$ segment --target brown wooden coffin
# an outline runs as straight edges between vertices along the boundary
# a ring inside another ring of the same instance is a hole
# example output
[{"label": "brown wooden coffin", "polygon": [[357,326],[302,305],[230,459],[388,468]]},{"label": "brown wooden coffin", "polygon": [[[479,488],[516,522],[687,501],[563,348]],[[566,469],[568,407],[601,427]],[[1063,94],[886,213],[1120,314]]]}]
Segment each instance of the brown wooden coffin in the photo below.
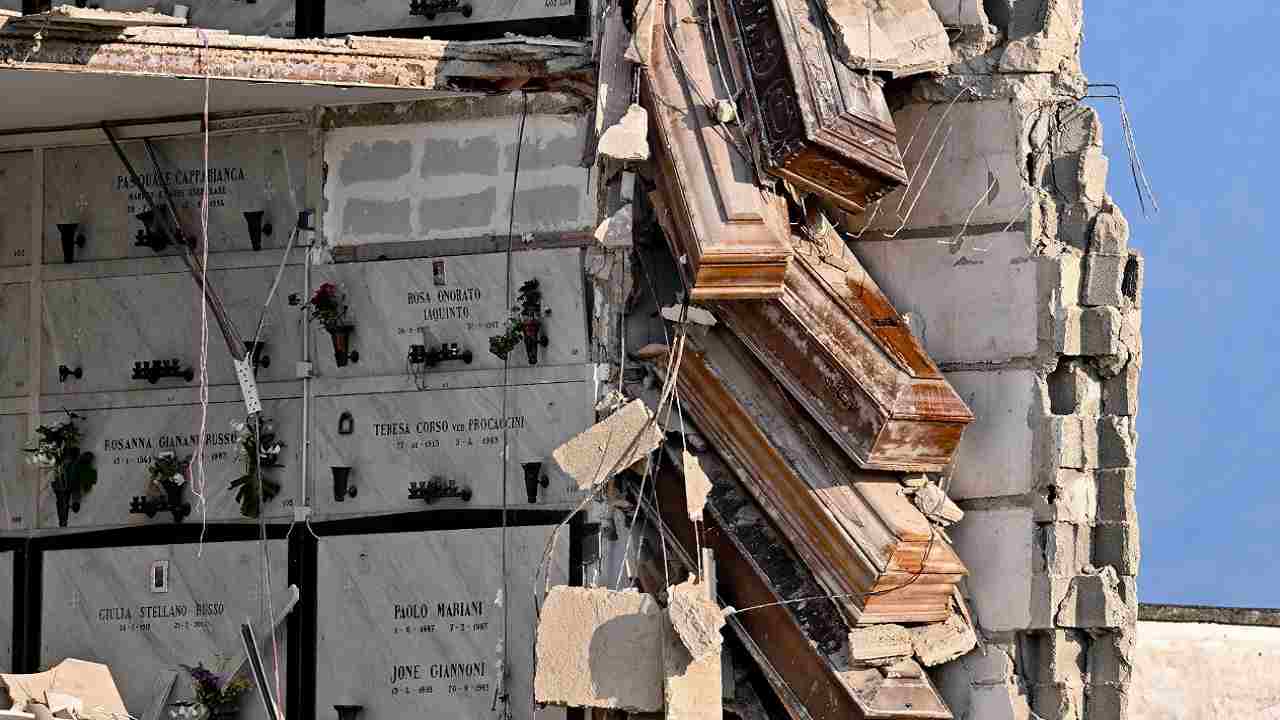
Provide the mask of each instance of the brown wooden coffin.
[{"label": "brown wooden coffin", "polygon": [[852,667],[849,661],[849,626],[834,603],[821,601],[796,602],[825,594],[822,588],[742,488],[717,454],[709,451],[697,457],[712,482],[699,538],[686,512],[684,484],[676,468],[679,462],[663,463],[657,480],[659,508],[646,504],[652,522],[665,524],[664,536],[681,559],[695,569],[692,552],[700,545],[713,551],[715,559],[719,603],[745,611],[728,616],[727,625],[751,655],[791,717],[819,719],[947,719],[954,717],[927,676],[888,678],[874,668]]},{"label": "brown wooden coffin", "polygon": [[872,279],[852,255],[821,258],[804,251],[802,244],[787,274],[784,294],[775,300],[714,304],[714,311],[853,459],[866,469],[939,472],[950,463],[965,427],[974,417]]},{"label": "brown wooden coffin", "polygon": [[698,349],[686,348],[677,380],[682,404],[766,514],[772,520],[816,578],[858,624],[941,621],[949,617],[952,588],[968,572],[950,545],[903,494],[898,475],[859,470],[732,334],[718,328],[699,341]]},{"label": "brown wooden coffin", "polygon": [[853,71],[840,61],[822,9],[815,0],[715,0],[737,79],[746,91],[740,104],[751,121],[755,157],[766,171],[854,212],[907,181],[894,123],[878,80],[867,73]]},{"label": "brown wooden coffin", "polygon": [[713,54],[698,24],[671,20],[672,34],[682,53],[674,58],[664,30],[663,21],[695,14],[691,0],[656,0],[657,33],[652,50],[652,60],[644,75],[642,101],[649,114],[655,153],[657,191],[651,195],[658,217],[695,300],[758,298],[779,296],[791,253],[785,205],[779,197],[757,185],[746,143],[732,139],[713,119],[703,98],[708,91],[721,98],[730,96],[708,63]]}]

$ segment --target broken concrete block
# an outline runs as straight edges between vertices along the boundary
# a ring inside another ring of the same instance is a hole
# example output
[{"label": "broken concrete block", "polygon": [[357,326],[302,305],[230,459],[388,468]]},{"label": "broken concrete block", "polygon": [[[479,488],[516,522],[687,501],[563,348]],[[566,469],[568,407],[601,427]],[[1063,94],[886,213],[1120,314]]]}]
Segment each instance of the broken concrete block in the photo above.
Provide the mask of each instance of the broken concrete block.
[{"label": "broken concrete block", "polygon": [[536,635],[534,694],[537,702],[578,707],[612,708],[643,712],[660,711],[664,704],[662,656],[664,612],[651,596],[636,592],[617,592],[606,588],[552,587],[542,607]]},{"label": "broken concrete block", "polygon": [[1135,362],[1129,362],[1121,372],[1103,382],[1102,387],[1102,410],[1106,415],[1127,416],[1134,416],[1138,413],[1139,405],[1138,395],[1140,380],[1140,365]]},{"label": "broken concrete block", "polygon": [[[1084,685],[1064,683],[1039,684],[1032,688],[1034,717],[1040,720],[1085,720],[1096,716],[1085,716]],[[1103,714],[1096,717],[1108,717]]]},{"label": "broken concrete block", "polygon": [[1127,220],[1117,206],[1108,204],[1096,217],[1090,238],[1089,247],[1089,253],[1120,255],[1126,253],[1130,230]]},{"label": "broken concrete block", "polygon": [[664,436],[653,420],[653,415],[642,400],[633,400],[615,413],[555,449],[545,467],[548,478],[564,487],[590,490],[621,470],[643,459],[663,442]]},{"label": "broken concrete block", "polygon": [[1095,684],[1106,683],[1130,683],[1132,677],[1135,646],[1135,631],[1122,629],[1116,632],[1102,633],[1096,635],[1089,644],[1087,669],[1090,682]]},{"label": "broken concrete block", "polygon": [[930,483],[918,489],[913,497],[914,504],[927,518],[945,527],[960,521],[964,516],[964,512],[954,503],[938,485]]},{"label": "broken concrete block", "polygon": [[606,249],[632,248],[633,224],[633,212],[631,204],[626,204],[599,224],[594,233],[595,240]]},{"label": "broken concrete block", "polygon": [[924,487],[929,484],[928,476],[921,474],[916,474],[914,475],[904,475],[900,480],[905,487],[918,489]]},{"label": "broken concrete block", "polygon": [[901,625],[885,624],[854,628],[849,632],[850,657],[854,662],[864,664],[892,664],[902,658],[910,657],[913,651],[911,631]]},{"label": "broken concrete block", "polygon": [[1057,310],[1055,315],[1054,340],[1054,348],[1056,352],[1065,355],[1077,356],[1082,354],[1083,309],[1078,307],[1064,307]]},{"label": "broken concrete block", "polygon": [[1109,166],[1109,161],[1099,145],[1089,148],[1080,154],[1077,182],[1081,199],[1090,204],[1101,205],[1106,198],[1106,183]]},{"label": "broken concrete block", "polygon": [[959,613],[953,613],[946,621],[910,629],[912,648],[915,655],[924,666],[929,667],[937,666],[963,656],[973,649],[977,643],[976,633]]},{"label": "broken concrete block", "polygon": [[939,69],[946,66],[950,58],[949,41],[941,21],[927,0],[899,0],[893,3],[868,4],[860,0],[830,0],[824,4],[836,39],[840,58],[852,67],[888,71],[900,76]]},{"label": "broken concrete block", "polygon": [[646,109],[633,103],[619,122],[605,130],[601,136],[598,145],[599,154],[620,162],[643,162],[650,158],[650,150],[648,140],[648,119]]},{"label": "broken concrete block", "polygon": [[1098,441],[1098,468],[1120,468],[1133,466],[1136,462],[1136,439],[1131,431],[1131,418],[1116,416],[1105,416],[1098,419],[1097,425]]},{"label": "broken concrete block", "polygon": [[687,512],[691,521],[700,522],[703,518],[703,514],[709,493],[712,489],[712,482],[696,457],[687,449],[682,449],[682,466],[685,485],[685,491]]},{"label": "broken concrete block", "polygon": [[903,659],[891,665],[883,666],[878,668],[884,677],[892,679],[922,679],[925,675],[923,668],[915,660],[909,659]]},{"label": "broken concrete block", "polygon": [[1083,310],[1081,318],[1081,354],[1103,356],[1116,354],[1123,349],[1120,343],[1120,335],[1123,319],[1119,307],[1090,307]]},{"label": "broken concrete block", "polygon": [[1125,625],[1128,613],[1124,601],[1119,592],[1119,581],[1115,568],[1108,566],[1095,573],[1078,576],[1073,579],[1067,594],[1059,606],[1056,621],[1059,626],[1084,629],[1097,628],[1116,628]]},{"label": "broken concrete block", "polygon": [[718,321],[711,312],[697,305],[688,305],[687,314],[684,314],[684,305],[677,304],[663,307],[661,311],[663,318],[671,322],[681,322],[682,313],[687,323],[710,327],[716,325]]},{"label": "broken concrete block", "polygon": [[711,599],[707,586],[692,579],[670,587],[668,611],[671,623],[677,636],[694,660],[699,660],[711,653],[718,653],[722,644],[721,630],[725,624],[724,616],[716,603]]},{"label": "broken concrete block", "polygon": [[666,678],[664,685],[665,715],[666,720],[723,720],[723,676],[720,651],[709,652],[700,659],[693,659],[674,632],[668,631],[668,642],[664,657]]},{"label": "broken concrete block", "polygon": [[1098,491],[1092,473],[1088,471],[1068,468],[1057,468],[1052,471],[1052,477],[1043,490],[1036,495],[1035,509],[1037,522],[1059,522],[1083,524],[1088,525],[1094,521],[1098,504]]},{"label": "broken concrete block", "polygon": [[1098,507],[1097,516],[1100,521],[1111,523],[1128,523],[1136,520],[1136,472],[1134,468],[1107,469],[1097,471],[1096,478],[1098,497]]},{"label": "broken concrete block", "polygon": [[1101,388],[1098,382],[1091,376],[1081,361],[1063,359],[1047,379],[1051,410],[1054,415],[1098,415],[1101,408]]},{"label": "broken concrete block", "polygon": [[1137,576],[1141,558],[1139,541],[1140,533],[1137,521],[1128,524],[1118,523],[1100,523],[1093,528],[1093,555],[1096,562],[1112,566],[1121,576]]},{"label": "broken concrete block", "polygon": [[1043,524],[1040,529],[1040,535],[1042,542],[1042,555],[1037,560],[1036,572],[1045,572],[1052,576],[1069,577],[1079,574],[1091,559],[1091,535],[1089,527],[1065,522]]},{"label": "broken concrete block", "polygon": [[1038,634],[1038,650],[1039,660],[1032,669],[1035,673],[1030,680],[1037,684],[1047,684],[1061,683],[1079,686],[1085,682],[1086,655],[1090,640],[1088,633],[1073,629],[1055,628]]},{"label": "broken concrete block", "polygon": [[1086,257],[1086,269],[1080,304],[1088,306],[1113,305],[1118,306],[1125,302],[1125,295],[1123,289],[1126,268],[1129,262],[1128,254],[1118,255],[1091,253]]},{"label": "broken concrete block", "polygon": [[82,717],[92,720],[105,720],[128,716],[123,701],[108,665],[69,658],[43,672],[24,675],[0,674],[0,682],[15,707],[24,707],[28,702],[44,700],[47,693],[52,692],[77,698],[89,709]]}]

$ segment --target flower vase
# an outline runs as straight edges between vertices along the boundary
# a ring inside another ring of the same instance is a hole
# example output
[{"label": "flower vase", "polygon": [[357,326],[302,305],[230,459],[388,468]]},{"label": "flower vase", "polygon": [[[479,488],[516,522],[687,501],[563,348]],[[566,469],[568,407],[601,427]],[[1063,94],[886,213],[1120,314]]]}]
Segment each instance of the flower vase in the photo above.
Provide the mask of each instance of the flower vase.
[{"label": "flower vase", "polygon": [[522,326],[522,332],[527,359],[530,365],[536,365],[538,361],[538,351],[540,343],[541,329],[541,322],[534,318],[530,318],[523,321]]},{"label": "flower vase", "polygon": [[184,500],[186,485],[184,484],[180,485],[166,482],[162,485],[166,495],[167,505],[173,516],[175,522],[181,522],[186,516],[190,514],[191,508],[190,503]]},{"label": "flower vase", "polygon": [[71,472],[71,468],[59,468],[57,477],[54,481],[52,487],[55,498],[59,527],[64,528],[68,526],[70,509],[72,505]]},{"label": "flower vase", "polygon": [[350,339],[355,327],[349,323],[328,328],[331,337],[336,367],[345,367],[349,360],[358,360],[358,355],[350,351]]},{"label": "flower vase", "polygon": [[73,264],[75,256],[75,246],[84,246],[84,241],[83,236],[79,234],[79,223],[61,223],[57,225],[59,230],[62,250],[65,264]]}]

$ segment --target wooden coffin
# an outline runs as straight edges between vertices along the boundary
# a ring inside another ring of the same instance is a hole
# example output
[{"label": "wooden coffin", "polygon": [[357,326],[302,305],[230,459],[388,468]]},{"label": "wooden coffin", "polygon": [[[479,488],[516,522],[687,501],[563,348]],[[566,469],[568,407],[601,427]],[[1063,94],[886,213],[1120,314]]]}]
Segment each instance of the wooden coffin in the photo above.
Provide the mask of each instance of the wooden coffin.
[{"label": "wooden coffin", "polygon": [[700,341],[698,350],[685,349],[677,384],[685,408],[760,506],[828,593],[835,595],[849,618],[859,624],[943,621],[949,614],[953,586],[968,572],[956,553],[901,491],[898,475],[859,470],[732,335],[718,328]]},{"label": "wooden coffin", "polygon": [[[791,253],[784,203],[779,197],[757,186],[746,143],[731,139],[724,129],[718,126],[697,93],[713,92],[716,97],[728,97],[718,74],[710,68],[711,49],[697,23],[674,22],[671,32],[683,53],[675,58],[662,30],[652,49],[652,60],[644,76],[642,101],[649,114],[655,154],[657,191],[651,195],[657,214],[694,300],[762,298],[779,296]],[[657,0],[657,23],[670,16],[685,17],[695,13],[691,0]]]},{"label": "wooden coffin", "polygon": [[712,483],[698,537],[686,511],[684,484],[676,468],[679,462],[663,463],[657,481],[660,507],[644,506],[667,528],[664,534],[679,556],[692,565],[691,553],[699,544],[715,553],[718,599],[722,605],[748,610],[728,616],[727,625],[751,655],[791,717],[894,720],[954,717],[927,676],[886,678],[878,669],[854,667],[849,661],[849,625],[832,602],[796,602],[826,593],[762,514],[716,453],[710,451],[697,456]]},{"label": "wooden coffin", "polygon": [[852,255],[822,258],[798,251],[787,274],[784,295],[774,300],[715,304],[715,312],[857,463],[866,469],[939,472],[951,462],[965,427],[974,416],[926,353],[879,288]]},{"label": "wooden coffin", "polygon": [[878,80],[866,72],[855,72],[840,61],[822,9],[815,0],[715,0],[735,74],[746,91],[740,105],[751,120],[753,147],[759,164],[768,172],[854,212],[907,181],[894,123]]}]

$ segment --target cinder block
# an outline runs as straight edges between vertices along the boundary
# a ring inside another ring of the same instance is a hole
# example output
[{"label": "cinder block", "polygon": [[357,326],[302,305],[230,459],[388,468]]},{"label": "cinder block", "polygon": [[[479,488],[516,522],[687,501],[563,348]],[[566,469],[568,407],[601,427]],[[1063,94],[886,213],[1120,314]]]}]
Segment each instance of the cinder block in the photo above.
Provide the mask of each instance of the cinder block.
[{"label": "cinder block", "polygon": [[1080,196],[1086,203],[1101,205],[1106,198],[1106,183],[1109,163],[1100,146],[1094,146],[1080,154],[1077,182]]},{"label": "cinder block", "polygon": [[1112,565],[1121,576],[1137,576],[1140,564],[1140,531],[1137,522],[1127,524],[1115,523],[1100,523],[1093,528],[1093,556],[1095,565]]},{"label": "cinder block", "polygon": [[1032,579],[1031,600],[1031,619],[1026,628],[1036,630],[1051,630],[1057,627],[1056,618],[1059,607],[1070,589],[1071,577],[1042,574],[1036,574]]},{"label": "cinder block", "polygon": [[923,322],[926,348],[936,362],[1006,362],[1014,358],[1035,356],[1040,343],[1039,311],[1048,301],[1040,290],[1042,266],[1054,263],[1053,259],[1030,255],[1022,231],[970,236],[965,241],[964,249],[956,255],[936,237],[853,243],[854,252],[900,312],[914,312]]},{"label": "cinder block", "polygon": [[1093,473],[1086,470],[1058,468],[1052,472],[1052,478],[1035,494],[1035,518],[1038,523],[1061,522],[1083,524],[1093,524],[1099,503],[1097,486]]},{"label": "cinder block", "polygon": [[1064,200],[1059,206],[1058,211],[1056,239],[1082,252],[1088,250],[1092,231],[1099,211],[1098,206],[1081,201],[1072,202]]},{"label": "cinder block", "polygon": [[1056,472],[1056,468],[1073,468],[1080,469],[1096,467],[1098,463],[1098,436],[1095,427],[1097,419],[1070,414],[1069,416],[1051,416],[1043,420],[1043,430],[1040,439],[1042,450],[1040,461],[1043,471],[1047,473]]},{"label": "cinder block", "polygon": [[1053,629],[1048,631],[1036,632],[1030,636],[1035,639],[1035,667],[1027,668],[1037,685],[1065,684],[1079,686],[1084,684],[1087,665],[1089,642],[1090,638],[1084,631],[1072,629]]},{"label": "cinder block", "polygon": [[1136,462],[1136,439],[1131,430],[1131,419],[1123,416],[1104,416],[1097,419],[1098,468],[1121,468],[1133,466]]},{"label": "cinder block", "polygon": [[1040,552],[1033,567],[1036,573],[1046,573],[1053,576],[1070,577],[1079,574],[1083,568],[1091,562],[1091,529],[1087,526],[1061,522],[1039,525]]},{"label": "cinder block", "polygon": [[1007,647],[993,642],[979,644],[976,648],[961,658],[961,662],[974,684],[983,685],[1005,684],[1013,681],[1015,677],[1014,650],[1011,644]]},{"label": "cinder block", "polygon": [[976,416],[976,420],[966,429],[961,441],[950,493],[954,500],[1021,495],[1031,491],[1033,484],[1035,438],[1029,419],[1041,404],[1038,376],[1031,370],[1002,370],[993,372],[965,371],[947,373],[947,377]]},{"label": "cinder block", "polygon": [[1102,404],[1103,412],[1108,415],[1125,416],[1137,416],[1139,408],[1140,364],[1131,360],[1122,371],[1102,383]]},{"label": "cinder block", "polygon": [[[1058,683],[1037,685],[1033,690],[1033,710],[1041,720],[1084,720],[1085,716],[1084,685]],[[1113,717],[1123,717],[1099,715],[1098,718]]]},{"label": "cinder block", "polygon": [[1129,684],[1132,678],[1135,644],[1135,631],[1131,629],[1122,629],[1118,631],[1098,634],[1094,636],[1088,650],[1088,682],[1092,684]]},{"label": "cinder block", "polygon": [[1113,204],[1107,204],[1094,220],[1088,248],[1090,253],[1120,255],[1127,253],[1130,233],[1128,222],[1119,208]]},{"label": "cinder block", "polygon": [[1125,304],[1124,282],[1130,259],[1130,255],[1109,255],[1090,253],[1085,260],[1086,267],[1080,303],[1087,306],[1113,305],[1118,306]]},{"label": "cinder block", "polygon": [[1131,523],[1136,521],[1136,470],[1132,468],[1116,468],[1096,471],[1097,499],[1097,518],[1101,521],[1111,523]]},{"label": "cinder block", "polygon": [[951,529],[957,552],[970,570],[969,586],[972,591],[972,606],[981,627],[989,631],[1017,630],[1027,628],[1030,621],[1032,567],[1034,548],[1034,525],[1031,509],[1009,509],[1005,510],[970,510],[961,522]]},{"label": "cinder block", "polygon": [[1070,589],[1059,607],[1056,619],[1058,626],[1084,629],[1119,628],[1129,623],[1127,608],[1119,590],[1119,580],[1113,567],[1108,566],[1096,573],[1080,575],[1072,579]]},{"label": "cinder block", "polygon": [[[969,711],[967,715],[955,714],[957,718],[968,718],[986,720],[1033,720],[1028,696],[1015,681],[1004,684],[974,686],[968,699]],[[954,713],[955,707],[954,703],[949,703]]]},{"label": "cinder block", "polygon": [[1082,356],[1083,309],[1079,307],[1063,307],[1056,311],[1054,326],[1054,348],[1057,353],[1070,356]]},{"label": "cinder block", "polygon": [[985,26],[989,21],[984,9],[982,0],[930,0],[932,7],[944,25],[953,27],[960,26]]},{"label": "cinder block", "polygon": [[1123,317],[1119,307],[1088,307],[1083,310],[1081,317],[1081,355],[1096,356],[1114,355],[1122,350],[1120,339]]},{"label": "cinder block", "polygon": [[1125,686],[1117,684],[1094,684],[1087,687],[1087,698],[1086,709],[1088,718],[1128,718],[1128,692]]},{"label": "cinder block", "polygon": [[1092,377],[1084,363],[1076,360],[1061,360],[1056,370],[1047,377],[1051,411],[1055,415],[1071,415],[1075,414],[1093,416],[1100,414],[1102,389],[1098,381]]}]

